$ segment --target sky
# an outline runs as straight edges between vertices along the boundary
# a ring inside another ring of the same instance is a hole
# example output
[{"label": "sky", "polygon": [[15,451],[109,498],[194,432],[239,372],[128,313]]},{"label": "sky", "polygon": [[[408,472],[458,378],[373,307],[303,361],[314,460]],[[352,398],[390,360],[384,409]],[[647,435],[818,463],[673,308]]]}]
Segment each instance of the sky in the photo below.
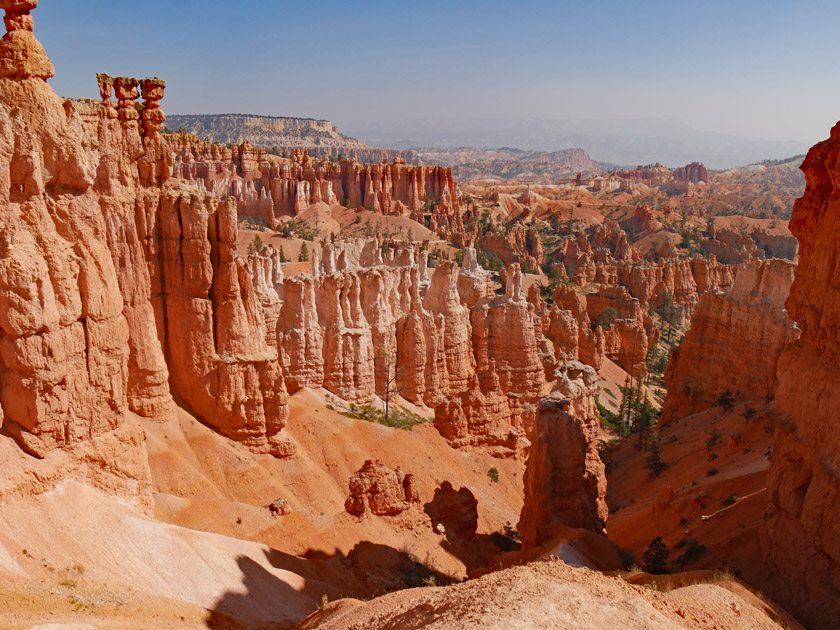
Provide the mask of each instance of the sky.
[{"label": "sky", "polygon": [[378,121],[515,118],[678,119],[700,130],[772,140],[814,142],[824,138],[840,116],[840,82],[838,78],[840,3],[766,0],[692,1],[576,1],[379,1],[185,0],[42,0],[34,13],[36,34],[57,68],[51,83],[59,94],[70,97],[97,97],[95,74],[162,77],[169,83],[162,107],[170,113],[244,113],[325,118],[342,128],[365,126]]}]

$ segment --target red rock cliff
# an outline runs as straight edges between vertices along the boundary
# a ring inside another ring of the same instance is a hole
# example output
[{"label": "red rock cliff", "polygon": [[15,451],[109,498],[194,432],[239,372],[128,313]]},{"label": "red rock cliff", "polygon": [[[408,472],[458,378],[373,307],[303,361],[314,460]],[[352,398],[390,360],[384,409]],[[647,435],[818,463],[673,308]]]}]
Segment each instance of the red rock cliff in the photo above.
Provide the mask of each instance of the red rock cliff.
[{"label": "red rock cliff", "polygon": [[352,208],[363,208],[389,215],[408,215],[420,222],[424,222],[424,211],[431,214],[432,223],[463,229],[458,211],[460,193],[448,167],[407,166],[404,159],[394,159],[393,163],[364,164],[351,160],[311,159],[307,151],[294,150],[290,159],[268,154],[265,149],[256,149],[246,142],[228,149],[223,145],[206,143],[188,134],[175,134],[167,137],[168,144],[175,152],[174,176],[223,197],[235,197],[239,215],[264,219],[271,228],[279,225],[281,217],[294,216],[314,203],[322,202],[332,205],[346,205]]},{"label": "red rock cliff", "polygon": [[787,346],[778,361],[778,387],[774,402],[778,415],[768,482],[769,498],[762,538],[763,557],[787,580],[787,587],[773,594],[815,628],[834,628],[840,618],[840,414],[840,268],[840,127],[840,123],[832,129],[831,138],[811,148],[802,166],[807,182],[805,194],[795,203],[790,229],[800,242],[799,263],[787,303],[788,312],[802,331],[799,340]]},{"label": "red rock cliff", "polygon": [[798,331],[788,317],[784,305],[794,274],[794,264],[781,260],[747,262],[737,270],[734,286],[726,293],[704,293],[700,298],[691,321],[691,327],[680,347],[675,350],[666,368],[665,379],[668,392],[661,418],[665,423],[715,405],[718,398],[725,391],[731,392],[736,400],[742,401],[757,398],[769,401],[776,389],[776,374],[779,357],[786,345],[798,337]]}]

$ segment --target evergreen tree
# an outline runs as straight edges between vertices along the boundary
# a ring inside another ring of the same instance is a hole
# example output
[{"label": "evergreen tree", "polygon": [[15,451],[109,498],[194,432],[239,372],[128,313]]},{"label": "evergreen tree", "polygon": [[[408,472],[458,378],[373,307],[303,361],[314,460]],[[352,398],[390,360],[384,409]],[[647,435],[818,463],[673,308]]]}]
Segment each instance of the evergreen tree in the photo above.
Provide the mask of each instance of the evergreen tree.
[{"label": "evergreen tree", "polygon": [[642,395],[642,391],[643,381],[641,368],[640,366],[637,376],[633,410],[632,426],[634,430],[638,432],[640,429],[640,415],[642,404],[641,405]]},{"label": "evergreen tree", "polygon": [[281,245],[279,250],[278,257],[280,262],[283,263],[288,262],[288,260],[284,252],[282,245]]},{"label": "evergreen tree", "polygon": [[306,242],[302,242],[299,258],[299,262],[309,262],[309,255],[308,248]]},{"label": "evergreen tree", "polygon": [[651,541],[643,556],[644,567],[647,572],[657,574],[662,574],[667,572],[667,561],[670,551],[666,543],[664,543],[661,537],[657,537]]},{"label": "evergreen tree", "polygon": [[667,468],[667,464],[662,460],[661,453],[660,437],[658,432],[655,428],[650,434],[648,441],[648,451],[649,453],[646,466],[652,476],[658,476]]},{"label": "evergreen tree", "polygon": [[628,372],[625,381],[624,386],[620,388],[622,394],[622,398],[618,412],[618,426],[619,432],[623,438],[629,433],[628,429],[629,425],[627,419],[629,416],[629,409],[632,402],[632,389],[630,385],[630,376]]},{"label": "evergreen tree", "polygon": [[647,452],[650,429],[656,422],[658,418],[658,413],[648,398],[646,393],[644,399],[640,407],[637,423],[638,427],[637,431],[639,435],[638,449]]},{"label": "evergreen tree", "polygon": [[735,401],[734,397],[731,391],[727,390],[721,394],[717,400],[717,405],[723,408],[724,412],[726,412],[734,405]]}]

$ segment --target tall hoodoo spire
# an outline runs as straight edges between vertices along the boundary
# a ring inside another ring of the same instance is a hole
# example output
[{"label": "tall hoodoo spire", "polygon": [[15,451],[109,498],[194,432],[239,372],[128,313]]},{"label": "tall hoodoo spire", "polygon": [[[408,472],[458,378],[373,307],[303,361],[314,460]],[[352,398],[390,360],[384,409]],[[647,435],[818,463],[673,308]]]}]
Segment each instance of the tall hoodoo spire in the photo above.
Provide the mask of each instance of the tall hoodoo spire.
[{"label": "tall hoodoo spire", "polygon": [[45,80],[54,76],[54,68],[42,46],[35,37],[33,31],[34,22],[30,12],[38,5],[38,0],[0,0],[0,6],[5,12],[4,21],[7,32],[0,41],[0,77],[17,79],[38,78]]}]

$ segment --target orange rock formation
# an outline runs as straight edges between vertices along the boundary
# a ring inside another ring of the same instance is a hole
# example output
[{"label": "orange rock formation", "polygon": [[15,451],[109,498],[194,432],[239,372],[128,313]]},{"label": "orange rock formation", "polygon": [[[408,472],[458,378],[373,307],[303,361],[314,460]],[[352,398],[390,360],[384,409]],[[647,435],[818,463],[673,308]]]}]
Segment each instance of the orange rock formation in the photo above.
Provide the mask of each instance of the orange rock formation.
[{"label": "orange rock formation", "polygon": [[551,394],[540,403],[534,440],[529,457],[525,474],[525,500],[519,524],[523,547],[527,549],[539,546],[549,540],[559,526],[603,531],[608,514],[605,501],[606,489],[605,469],[597,450],[599,421],[594,399],[598,378],[594,369],[577,362],[569,362],[558,369],[555,387]]},{"label": "orange rock formation", "polygon": [[692,318],[692,326],[680,347],[674,351],[666,369],[665,378],[668,393],[662,414],[662,422],[668,422],[715,405],[718,398],[725,391],[730,391],[735,400],[743,401],[755,398],[770,400],[776,389],[776,374],[779,357],[786,345],[798,338],[798,331],[789,319],[784,306],[794,275],[794,264],[781,260],[747,262],[738,268],[734,285],[726,294],[706,293],[701,296]]},{"label": "orange rock formation", "polygon": [[837,459],[840,452],[838,421],[840,402],[840,293],[837,283],[837,261],[840,254],[840,206],[837,195],[840,171],[837,166],[840,155],[840,125],[835,125],[829,139],[813,146],[802,166],[807,182],[805,195],[796,202],[790,227],[800,244],[799,263],[786,305],[791,317],[801,330],[801,338],[785,347],[778,361],[778,385],[774,403],[778,414],[768,481],[769,499],[762,540],[763,556],[788,582],[776,595],[815,628],[833,628],[840,617],[840,472]]},{"label": "orange rock formation", "polygon": [[[286,396],[276,352],[264,342],[264,320],[243,262],[235,257],[236,214],[234,205],[171,180],[172,154],[158,132],[164,116],[159,106],[165,84],[162,80],[99,76],[102,105],[85,105],[61,100],[43,80],[40,46],[26,29],[29,53],[15,72],[0,78],[2,113],[3,210],[0,214],[3,255],[0,277],[2,390],[0,397],[6,425],[27,451],[40,456],[57,447],[70,447],[122,426],[129,410],[153,421],[167,416],[174,393],[212,426],[258,450],[283,454],[289,451],[278,435],[286,416]],[[32,25],[28,12],[35,2],[7,6],[11,24]],[[142,82],[145,105],[136,104]],[[112,85],[118,98],[115,109],[110,101]]]},{"label": "orange rock formation", "polygon": [[352,476],[349,482],[349,494],[344,508],[352,515],[363,517],[370,513],[377,515],[396,515],[409,508],[412,503],[419,503],[420,499],[412,473],[404,474],[400,469],[392,470],[385,466],[379,461],[367,460],[359,471]]},{"label": "orange rock formation", "polygon": [[167,138],[176,155],[173,175],[203,189],[225,197],[235,197],[239,214],[265,220],[270,227],[276,227],[283,217],[294,216],[314,203],[323,202],[329,205],[346,205],[351,208],[363,208],[389,215],[406,215],[424,224],[428,213],[430,229],[455,230],[462,227],[458,211],[460,194],[449,168],[406,165],[404,159],[395,158],[393,163],[363,164],[350,159],[335,163],[326,158],[313,160],[305,150],[293,150],[291,160],[269,155],[264,148],[256,149],[246,142],[230,149],[221,144],[208,144],[188,134],[175,134]]}]

